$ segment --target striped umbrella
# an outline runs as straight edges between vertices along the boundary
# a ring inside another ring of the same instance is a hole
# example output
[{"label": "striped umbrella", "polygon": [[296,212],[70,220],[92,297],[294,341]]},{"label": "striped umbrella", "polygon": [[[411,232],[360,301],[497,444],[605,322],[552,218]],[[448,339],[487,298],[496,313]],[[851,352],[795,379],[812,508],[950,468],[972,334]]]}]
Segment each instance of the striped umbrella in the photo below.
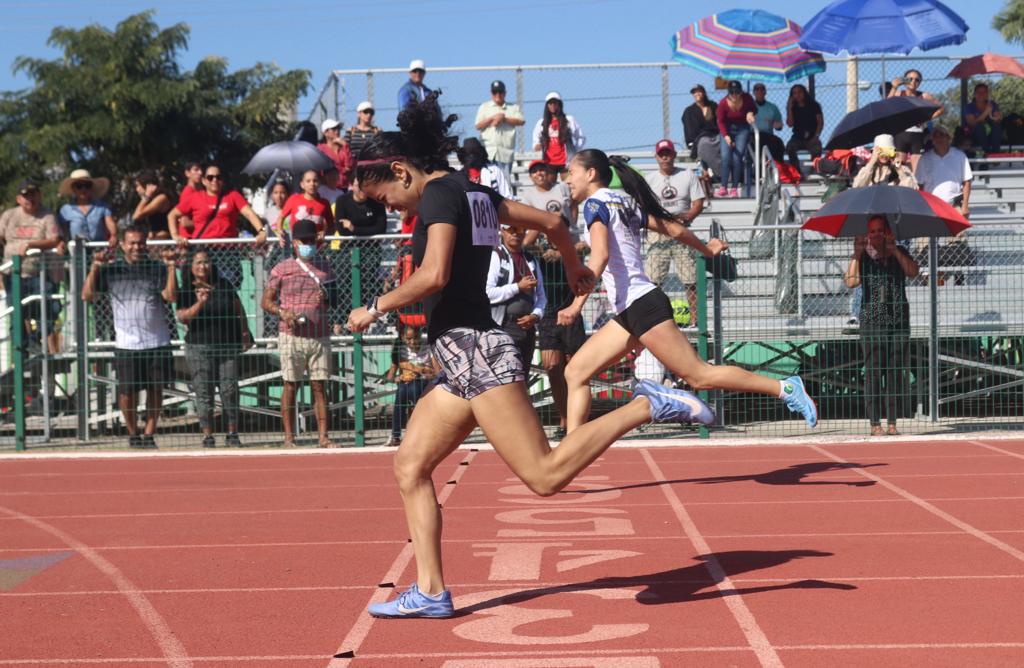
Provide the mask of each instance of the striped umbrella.
[{"label": "striped umbrella", "polygon": [[673,59],[712,75],[729,79],[758,80],[772,82],[790,82],[825,70],[826,66],[820,54],[803,51],[798,44],[801,34],[801,27],[792,21],[762,10],[735,9],[706,17],[684,27],[672,37]]}]

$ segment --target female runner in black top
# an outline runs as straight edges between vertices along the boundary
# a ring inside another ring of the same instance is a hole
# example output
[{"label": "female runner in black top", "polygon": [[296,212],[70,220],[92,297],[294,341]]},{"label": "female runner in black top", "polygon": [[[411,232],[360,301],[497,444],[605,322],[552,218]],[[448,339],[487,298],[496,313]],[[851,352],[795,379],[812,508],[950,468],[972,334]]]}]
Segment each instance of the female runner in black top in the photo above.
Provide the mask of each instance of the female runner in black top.
[{"label": "female runner in black top", "polygon": [[428,339],[441,370],[436,387],[427,391],[416,405],[393,466],[401,493],[417,562],[417,582],[392,601],[371,604],[369,614],[380,617],[449,617],[455,611],[443,579],[440,544],[442,523],[431,475],[435,467],[478,426],[510,468],[533,492],[545,497],[556,493],[625,433],[647,421],[685,421],[698,401],[694,395],[664,388],[655,393],[637,391],[630,403],[575,430],[552,450],[525,388],[522,360],[512,339],[492,321],[485,287],[490,255],[499,238],[499,224],[536,229],[546,234],[563,255],[570,284],[578,294],[591,290],[595,276],[578,261],[570,234],[557,215],[505,199],[490,189],[470,182],[464,174],[449,172],[448,156],[457,146],[457,138],[447,133],[455,117],[444,118],[433,93],[423,103],[409,105],[399,116],[400,132],[385,132],[373,138],[357,157],[357,177],[367,195],[398,212],[419,214],[413,237],[414,259],[420,268],[402,285],[350,313],[348,324],[353,332],[362,332],[385,313],[424,300],[428,319]]}]

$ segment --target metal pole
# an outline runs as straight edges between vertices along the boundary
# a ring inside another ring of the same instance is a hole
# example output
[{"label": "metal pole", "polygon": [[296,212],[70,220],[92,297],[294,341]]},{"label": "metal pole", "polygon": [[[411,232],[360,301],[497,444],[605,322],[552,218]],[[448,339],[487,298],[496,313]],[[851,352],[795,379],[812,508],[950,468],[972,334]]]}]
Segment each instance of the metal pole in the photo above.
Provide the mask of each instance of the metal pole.
[{"label": "metal pole", "polygon": [[755,193],[754,197],[756,202],[760,205],[760,201],[762,165],[760,134],[759,130],[755,124],[752,129],[754,133],[754,145]]},{"label": "metal pole", "polygon": [[41,269],[38,277],[40,298],[40,308],[39,331],[41,342],[41,368],[40,389],[43,405],[43,442],[50,442],[50,403],[52,399],[50,395],[50,371],[48,342],[49,336],[49,325],[47,317],[46,288],[47,257],[44,252],[41,256]]},{"label": "metal pole", "polygon": [[[796,249],[797,253],[796,264],[797,283],[796,287],[797,305],[797,313],[799,317],[804,318],[803,301],[803,289],[802,244],[802,230],[796,230]],[[794,202],[793,206],[798,206]]]},{"label": "metal pole", "polygon": [[[707,295],[706,261],[704,255],[697,255],[697,283],[698,305],[698,353],[701,359],[706,361],[708,358]],[[706,426],[700,425],[699,432],[701,438],[709,438],[710,434]],[[708,402],[708,390],[701,390],[697,393],[703,401]]]},{"label": "metal pole", "polygon": [[86,305],[79,300],[81,280],[84,272],[86,248],[81,242],[71,241],[72,266],[70,286],[73,315],[76,361],[77,387],[76,391],[78,440],[85,441],[89,440],[88,417],[90,406],[87,353],[88,341],[86,326]]},{"label": "metal pole", "polygon": [[966,125],[966,110],[968,90],[967,78],[961,78],[960,83],[960,120],[961,126]]},{"label": "metal pole", "polygon": [[[715,365],[721,366],[723,362],[723,339],[722,302],[722,289],[721,280],[715,278],[712,282],[713,310],[714,354]],[[724,394],[722,390],[715,390],[714,399],[716,418],[716,426],[720,427],[724,426]],[[717,220],[713,220],[711,234],[712,238],[721,238],[721,226]]]},{"label": "metal pole", "polygon": [[14,360],[14,391],[15,447],[16,451],[25,451],[25,437],[24,366],[24,348],[23,344],[24,330],[22,301],[22,280],[21,273],[22,257],[17,255],[12,258],[11,293],[9,297],[13,310],[11,315],[12,349]]},{"label": "metal pole", "polygon": [[[364,401],[364,382],[362,333],[356,333],[353,337],[354,341],[353,348],[354,398],[355,423],[354,428],[355,446],[360,447],[365,446]],[[351,249],[352,303],[352,309],[362,307],[361,284],[360,247],[354,244]]]},{"label": "metal pole", "polygon": [[929,355],[929,407],[931,422],[936,423],[938,419],[939,401],[939,362],[938,357],[939,353],[938,316],[938,243],[936,237],[930,237],[929,242],[929,306],[930,312]]},{"label": "metal pole", "polygon": [[373,105],[375,104],[374,97],[375,97],[374,74],[371,70],[366,73],[367,85],[367,100]]},{"label": "metal pole", "polygon": [[663,137],[667,138],[671,137],[670,130],[670,88],[669,71],[667,65],[662,65],[661,70],[661,83],[663,127]]},{"label": "metal pole", "polygon": [[855,56],[849,56],[847,62],[847,112],[851,112],[855,110],[859,107],[859,79],[858,62]]},{"label": "metal pole", "polygon": [[[524,78],[523,69],[520,67],[516,69],[516,103],[520,108],[521,111],[525,114],[524,106],[525,102],[524,97]],[[517,129],[518,137],[518,153],[525,153],[526,145],[527,126],[523,125],[521,129]]]}]

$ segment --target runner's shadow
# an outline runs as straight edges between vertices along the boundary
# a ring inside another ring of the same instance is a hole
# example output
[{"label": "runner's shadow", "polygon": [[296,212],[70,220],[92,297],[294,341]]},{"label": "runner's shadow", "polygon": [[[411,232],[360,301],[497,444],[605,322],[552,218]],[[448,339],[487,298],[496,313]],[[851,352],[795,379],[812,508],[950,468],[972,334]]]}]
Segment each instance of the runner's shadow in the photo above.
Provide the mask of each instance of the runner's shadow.
[{"label": "runner's shadow", "polygon": [[636,593],[635,600],[642,605],[658,605],[708,600],[740,595],[748,595],[790,589],[831,589],[845,591],[857,589],[854,585],[811,579],[738,588],[720,589],[716,586],[725,579],[714,575],[716,562],[725,576],[730,578],[750,571],[773,568],[797,559],[833,556],[832,553],[813,550],[790,550],[770,551],[741,550],[720,552],[694,556],[702,563],[647,575],[603,578],[590,581],[521,591],[468,606],[457,611],[455,616],[464,616],[498,606],[522,603],[553,594],[603,589],[645,587]]},{"label": "runner's shadow", "polygon": [[670,480],[584,490],[565,490],[562,494],[589,494],[602,492],[650,487],[671,484],[693,483],[698,484],[716,484],[749,481],[767,485],[797,485],[801,486],[820,485],[842,485],[858,487],[874,486],[876,482],[871,480],[849,481],[819,481],[803,480],[808,476],[820,473],[884,466],[888,463],[862,464],[857,463],[817,462],[794,465],[762,473],[739,475]]}]

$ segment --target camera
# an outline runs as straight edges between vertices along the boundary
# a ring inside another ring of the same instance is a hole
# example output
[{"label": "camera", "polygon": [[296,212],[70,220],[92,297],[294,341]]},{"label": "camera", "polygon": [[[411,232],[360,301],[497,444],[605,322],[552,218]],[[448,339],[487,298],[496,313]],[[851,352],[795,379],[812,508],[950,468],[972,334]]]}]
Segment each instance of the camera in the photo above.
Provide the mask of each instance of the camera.
[{"label": "camera", "polygon": [[298,315],[295,320],[295,324],[298,326],[303,326],[307,324],[309,319],[304,315]]}]

